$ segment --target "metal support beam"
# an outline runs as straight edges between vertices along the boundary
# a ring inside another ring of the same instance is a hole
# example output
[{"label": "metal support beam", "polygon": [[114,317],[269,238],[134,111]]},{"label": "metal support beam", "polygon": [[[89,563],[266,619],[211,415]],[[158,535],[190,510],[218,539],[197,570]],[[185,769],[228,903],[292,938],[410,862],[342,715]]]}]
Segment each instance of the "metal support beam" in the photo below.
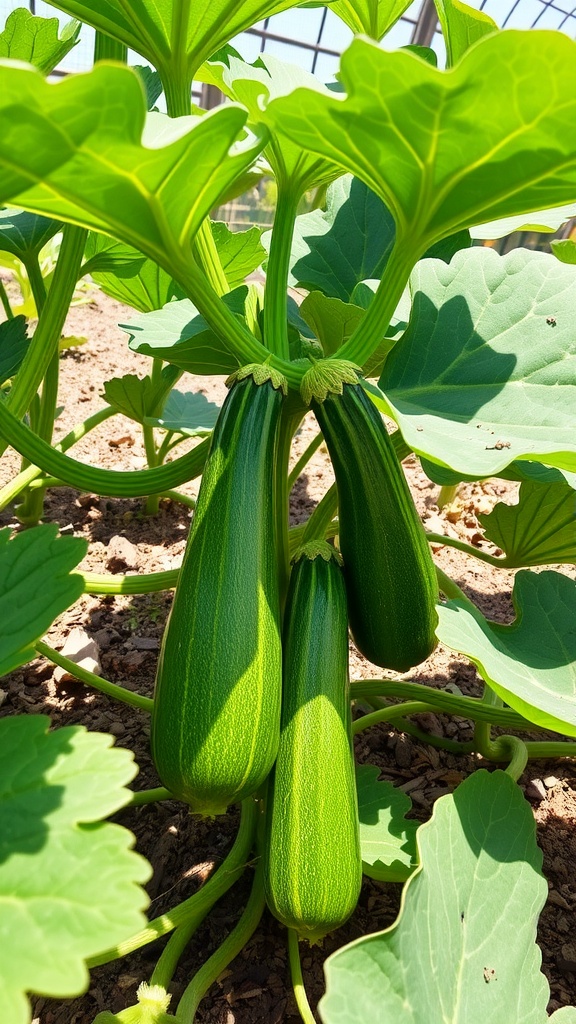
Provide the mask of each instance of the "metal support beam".
[{"label": "metal support beam", "polygon": [[438,18],[434,0],[424,0],[418,19],[415,26],[411,41],[412,45],[417,45],[429,47],[431,45],[438,23]]}]

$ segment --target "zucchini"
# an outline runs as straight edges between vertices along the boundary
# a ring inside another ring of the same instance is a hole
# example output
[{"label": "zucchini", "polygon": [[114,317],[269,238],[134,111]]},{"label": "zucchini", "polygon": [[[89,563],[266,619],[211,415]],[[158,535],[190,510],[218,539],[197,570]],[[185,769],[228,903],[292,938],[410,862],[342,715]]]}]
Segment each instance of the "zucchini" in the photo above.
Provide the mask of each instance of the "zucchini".
[{"label": "zucchini", "polygon": [[285,379],[267,367],[249,366],[235,374],[215,428],[171,613],[164,635],[158,667],[151,730],[152,753],[161,782],[195,811],[212,817],[257,790],[271,770],[278,747],[281,697],[281,634],[274,503],[274,473],[278,431]]},{"label": "zucchini", "polygon": [[337,553],[326,542],[312,542],[302,548],[291,574],[284,624],[284,673],[280,745],[269,791],[264,842],[264,880],[267,903],[274,916],[313,943],[344,923],[357,905],[362,874],[357,803],[350,725],[346,591]]},{"label": "zucchini", "polygon": [[339,380],[340,393],[328,390],[323,400],[313,397],[311,404],[327,444],[335,473],[339,504],[339,545],[344,561],[351,631],[358,649],[374,664],[402,672],[424,661],[436,646],[435,628],[437,623],[436,602],[438,594],[437,579],[428,543],[403,472],[382,418],[360,383],[347,383]]}]

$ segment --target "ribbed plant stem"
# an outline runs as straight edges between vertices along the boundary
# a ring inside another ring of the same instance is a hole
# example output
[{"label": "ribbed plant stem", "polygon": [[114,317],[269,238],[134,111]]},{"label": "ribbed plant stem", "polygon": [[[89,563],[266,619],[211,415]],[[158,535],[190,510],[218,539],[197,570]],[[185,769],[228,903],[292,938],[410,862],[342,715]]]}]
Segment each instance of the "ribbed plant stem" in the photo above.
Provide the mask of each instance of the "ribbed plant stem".
[{"label": "ribbed plant stem", "polygon": [[264,338],[266,346],[274,353],[284,359],[289,360],[289,351],[287,321],[287,292],[292,240],[300,191],[279,180],[277,201],[271,237],[271,242],[267,269],[264,304]]},{"label": "ribbed plant stem", "polygon": [[176,1012],[176,1020],[181,1024],[194,1024],[197,1009],[203,997],[222,972],[244,947],[256,929],[265,907],[263,880],[263,870],[261,864],[256,868],[251,892],[247,905],[237,925],[215,952],[198,971],[186,989],[181,999]]},{"label": "ribbed plant stem", "polygon": [[240,878],[248,862],[255,837],[256,822],[258,813],[256,802],[250,797],[242,801],[240,825],[236,839],[227,856],[215,873],[202,887],[199,891],[168,912],[151,921],[142,931],[114,947],[88,960],[87,964],[89,968],[95,967],[123,957],[160,937],[169,933],[185,922],[195,920],[199,925],[216,901]]},{"label": "ribbed plant stem", "polygon": [[41,641],[37,641],[35,648],[37,652],[64,669],[75,678],[101,692],[121,702],[151,714],[153,706],[153,700],[137,693],[130,691],[95,674],[72,661]]},{"label": "ribbed plant stem", "polygon": [[293,929],[288,928],[288,946],[291,980],[296,1002],[303,1024],[317,1024],[308,1001],[303,979],[299,951],[299,942],[297,932]]},{"label": "ribbed plant stem", "polygon": [[377,710],[354,721],[352,725],[352,732],[355,736],[362,731],[374,725],[393,721],[406,715],[431,712],[436,711],[436,707],[423,701],[409,701],[404,703],[393,705],[386,708]]},{"label": "ribbed plant stem", "polygon": [[70,486],[89,491],[94,491],[102,495],[124,497],[139,497],[173,488],[199,475],[203,468],[209,445],[208,439],[171,464],[149,470],[135,471],[113,471],[85,465],[51,448],[8,411],[6,403],[0,403],[0,435],[31,462],[40,467],[43,471],[60,479]]},{"label": "ribbed plant stem", "polygon": [[[49,292],[34,335],[23,362],[16,376],[13,387],[4,404],[6,410],[19,420],[27,411],[45,376],[51,360],[58,348],[63,327],[77,280],[87,235],[87,230],[68,224],[64,230],[60,252]],[[10,441],[3,432],[0,441],[0,456]]]},{"label": "ribbed plant stem", "polygon": [[[82,423],[78,425],[55,446],[55,450],[62,452],[66,451],[99,425],[112,416],[117,414],[116,410],[111,407],[105,407]],[[0,490],[0,512],[29,485],[43,474],[39,467],[33,465],[24,470]]]}]

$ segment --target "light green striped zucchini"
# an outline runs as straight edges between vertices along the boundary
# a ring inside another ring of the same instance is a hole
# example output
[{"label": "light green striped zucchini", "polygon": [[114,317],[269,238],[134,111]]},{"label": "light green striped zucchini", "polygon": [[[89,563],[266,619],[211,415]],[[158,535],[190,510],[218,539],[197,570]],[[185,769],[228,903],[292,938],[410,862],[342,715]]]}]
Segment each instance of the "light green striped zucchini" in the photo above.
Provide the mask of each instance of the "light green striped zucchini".
[{"label": "light green striped zucchini", "polygon": [[314,542],[302,548],[291,574],[284,624],[284,675],[280,745],[269,789],[264,847],[264,874],[267,903],[275,917],[313,943],[344,923],[356,906],[361,884],[361,864],[357,802],[350,728],[350,704],[348,690],[348,654],[346,592],[341,570],[334,549],[324,542]]},{"label": "light green striped zucchini", "polygon": [[256,790],[269,774],[275,759],[279,737],[281,693],[281,635],[274,505],[274,473],[278,429],[283,399],[282,382],[266,368],[249,367],[238,373],[219,415],[202,481],[192,527],[169,620],[165,631],[157,675],[151,734],[152,753],[162,784],[203,815],[216,815]]}]

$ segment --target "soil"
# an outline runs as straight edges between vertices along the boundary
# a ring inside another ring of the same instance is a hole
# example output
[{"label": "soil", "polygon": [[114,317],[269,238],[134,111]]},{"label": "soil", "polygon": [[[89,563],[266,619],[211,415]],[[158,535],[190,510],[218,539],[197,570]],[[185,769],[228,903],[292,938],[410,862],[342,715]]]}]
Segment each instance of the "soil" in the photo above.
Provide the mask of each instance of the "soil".
[{"label": "soil", "polygon": [[[538,932],[543,968],[552,988],[549,1010],[576,1002],[576,951],[573,940],[576,924],[576,776],[571,761],[531,763],[521,782],[533,808],[550,891]],[[44,519],[91,543],[81,568],[96,572],[154,572],[179,566],[189,527],[190,509],[166,499],[155,517],[143,516],[141,500],[102,498],[61,487],[47,492]],[[148,887],[151,916],[156,916],[196,891],[223,859],[234,838],[239,815],[234,810],[212,822],[196,820],[176,801],[123,810],[115,819],[135,833],[138,850],[153,864],[154,874]],[[167,592],[135,597],[84,597],[52,627],[46,641],[60,650],[73,627],[81,626],[97,644],[103,676],[144,694],[152,695],[158,650],[172,595]],[[142,789],[159,785],[149,753],[149,726],[146,714],[111,700],[75,682],[55,683],[53,665],[40,658],[1,681],[7,695],[0,714],[46,713],[55,727],[79,722],[92,730],[112,732],[118,744],[133,750],[141,770],[135,786]],[[135,314],[94,289],[84,304],[72,308],[65,332],[89,339],[83,347],[66,349],[62,356],[61,414],[57,422],[57,438],[101,407],[102,382],[116,375],[148,372],[148,361],[129,352],[126,335],[117,328]],[[296,1024],[299,1018],[291,988],[284,930],[267,912],[252,940],[220,978],[200,1006],[198,1024]],[[481,763],[476,756],[457,758],[383,725],[357,737],[357,760],[379,765],[383,776],[410,793],[416,819],[427,820],[435,798],[450,791]],[[138,983],[149,978],[162,942],[117,962],[94,970],[85,996],[72,1000],[33,999],[34,1024],[90,1024],[101,1009],[117,1012],[135,1002]],[[493,551],[481,537],[477,514],[489,511],[498,500],[514,501],[516,486],[496,479],[463,487],[455,503],[440,512],[435,504],[439,489],[426,478],[416,458],[410,458],[405,466],[418,508],[432,532],[446,532]],[[326,939],[323,946],[301,951],[306,988],[313,1007],[323,992],[322,964],[325,956],[350,940],[391,925],[398,911],[401,886],[365,881],[357,910],[346,925]],[[438,562],[491,619],[505,623],[513,619],[510,593],[513,576],[445,546],[436,552]],[[93,432],[73,450],[74,458],[115,469],[143,468],[146,459],[138,425],[119,415]],[[173,1006],[193,973],[216,948],[242,912],[249,885],[249,873],[217,904],[190,944],[175,976]],[[479,695],[482,682],[467,660],[440,646],[410,677],[440,688],[454,682],[464,694]],[[333,480],[326,449],[320,449],[292,491],[292,522],[304,520]],[[427,714],[418,719],[419,726],[432,734],[466,740],[473,734],[469,722]],[[178,387],[203,391],[210,400],[221,401],[225,392],[221,378],[184,379]],[[382,677],[382,671],[362,659],[351,645],[351,678]],[[18,471],[19,459],[8,451],[0,466],[0,485]],[[313,435],[315,426],[307,420],[294,443],[294,459],[302,452]],[[0,525],[19,526],[11,508],[0,516]],[[196,482],[180,489],[195,495]],[[574,568],[558,567],[573,578]],[[111,544],[117,555],[108,565]]]}]

